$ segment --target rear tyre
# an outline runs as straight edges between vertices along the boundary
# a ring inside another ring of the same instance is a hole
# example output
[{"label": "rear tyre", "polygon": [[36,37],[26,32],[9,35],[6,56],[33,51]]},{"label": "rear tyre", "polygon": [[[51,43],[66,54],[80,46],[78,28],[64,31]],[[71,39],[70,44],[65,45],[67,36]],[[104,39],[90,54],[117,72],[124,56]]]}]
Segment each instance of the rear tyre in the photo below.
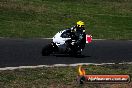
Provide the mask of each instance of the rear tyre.
[{"label": "rear tyre", "polygon": [[80,56],[82,51],[81,51],[80,47],[76,46],[72,46],[71,49],[71,51],[69,53],[70,55],[76,57],[76,56]]}]

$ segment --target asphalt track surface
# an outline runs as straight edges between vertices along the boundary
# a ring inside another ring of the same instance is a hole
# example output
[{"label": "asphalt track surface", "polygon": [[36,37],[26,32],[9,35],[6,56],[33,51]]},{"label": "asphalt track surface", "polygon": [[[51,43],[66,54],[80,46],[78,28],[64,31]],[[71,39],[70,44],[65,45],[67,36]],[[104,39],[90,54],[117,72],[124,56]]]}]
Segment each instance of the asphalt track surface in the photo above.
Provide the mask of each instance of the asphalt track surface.
[{"label": "asphalt track surface", "polygon": [[63,55],[62,55],[42,56],[41,53],[42,48],[47,44],[51,42],[51,40],[43,39],[0,39],[0,68],[5,67],[11,67],[22,66],[26,66],[45,65],[62,64],[66,64],[85,63],[117,63],[128,62],[132,62],[132,41],[120,40],[117,41],[113,40],[96,40],[89,44],[87,44],[83,52],[84,57],[71,57]]}]

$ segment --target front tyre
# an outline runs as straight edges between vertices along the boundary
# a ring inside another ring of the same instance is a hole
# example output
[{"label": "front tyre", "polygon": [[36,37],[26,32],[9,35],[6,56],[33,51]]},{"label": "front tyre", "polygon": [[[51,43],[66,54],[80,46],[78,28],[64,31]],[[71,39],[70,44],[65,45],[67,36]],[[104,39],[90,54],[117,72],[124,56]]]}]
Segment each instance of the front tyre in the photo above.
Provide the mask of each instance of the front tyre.
[{"label": "front tyre", "polygon": [[52,44],[50,44],[46,45],[44,48],[43,46],[42,52],[42,56],[47,56],[53,53],[53,48]]}]

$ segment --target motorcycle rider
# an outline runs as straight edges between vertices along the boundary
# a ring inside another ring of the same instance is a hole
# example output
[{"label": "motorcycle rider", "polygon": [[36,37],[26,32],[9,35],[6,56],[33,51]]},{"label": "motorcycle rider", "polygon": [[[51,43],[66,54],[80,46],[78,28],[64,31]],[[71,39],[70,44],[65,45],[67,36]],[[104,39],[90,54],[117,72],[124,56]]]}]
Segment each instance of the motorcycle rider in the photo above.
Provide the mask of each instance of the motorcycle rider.
[{"label": "motorcycle rider", "polygon": [[75,26],[74,26],[70,28],[71,32],[71,33],[75,35],[75,39],[77,43],[80,43],[85,44],[86,42],[86,37],[84,25],[85,25],[83,21],[78,21]]},{"label": "motorcycle rider", "polygon": [[75,40],[77,45],[78,43],[80,45],[82,49],[84,49],[86,42],[86,37],[84,25],[85,25],[83,21],[78,21],[75,26],[72,27],[57,33],[53,38],[53,42],[55,43],[59,43],[60,45],[58,46],[62,46],[64,48],[65,45],[66,50],[70,48],[69,46],[71,46],[71,43],[65,41],[64,39],[68,38],[66,39],[71,38],[71,40]]}]

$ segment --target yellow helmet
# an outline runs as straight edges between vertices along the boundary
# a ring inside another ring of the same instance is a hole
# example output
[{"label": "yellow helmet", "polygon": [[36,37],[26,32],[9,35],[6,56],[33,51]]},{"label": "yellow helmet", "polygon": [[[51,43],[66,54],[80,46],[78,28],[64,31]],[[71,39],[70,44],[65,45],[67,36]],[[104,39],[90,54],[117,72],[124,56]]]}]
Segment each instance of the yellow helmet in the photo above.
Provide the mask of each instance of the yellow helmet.
[{"label": "yellow helmet", "polygon": [[78,21],[77,23],[77,27],[84,27],[84,22],[82,21]]}]

